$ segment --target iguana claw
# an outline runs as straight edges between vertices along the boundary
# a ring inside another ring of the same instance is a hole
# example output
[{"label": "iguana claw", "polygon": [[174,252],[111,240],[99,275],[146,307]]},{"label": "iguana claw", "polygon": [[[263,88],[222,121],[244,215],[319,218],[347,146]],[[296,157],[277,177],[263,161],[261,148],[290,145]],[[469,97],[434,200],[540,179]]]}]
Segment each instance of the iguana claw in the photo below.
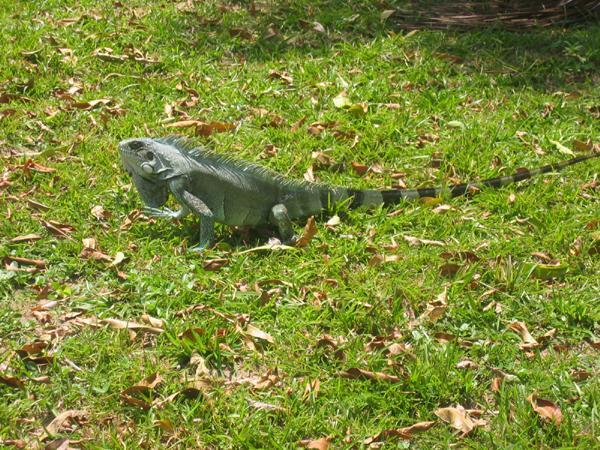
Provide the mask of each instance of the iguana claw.
[{"label": "iguana claw", "polygon": [[174,211],[168,208],[163,209],[150,207],[143,208],[143,213],[149,216],[162,218],[173,219],[177,218],[178,214]]}]

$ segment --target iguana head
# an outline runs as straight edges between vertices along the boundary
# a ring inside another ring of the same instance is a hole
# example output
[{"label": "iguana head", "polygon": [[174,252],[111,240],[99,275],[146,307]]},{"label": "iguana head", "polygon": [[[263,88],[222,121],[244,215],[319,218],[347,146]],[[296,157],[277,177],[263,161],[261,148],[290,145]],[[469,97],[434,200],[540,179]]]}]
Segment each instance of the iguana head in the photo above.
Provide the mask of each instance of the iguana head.
[{"label": "iguana head", "polygon": [[122,141],[119,145],[122,162],[126,172],[131,176],[136,187],[145,204],[152,207],[161,207],[168,199],[168,180],[183,175],[188,165],[187,159],[180,150],[175,147],[150,138],[135,138]]}]

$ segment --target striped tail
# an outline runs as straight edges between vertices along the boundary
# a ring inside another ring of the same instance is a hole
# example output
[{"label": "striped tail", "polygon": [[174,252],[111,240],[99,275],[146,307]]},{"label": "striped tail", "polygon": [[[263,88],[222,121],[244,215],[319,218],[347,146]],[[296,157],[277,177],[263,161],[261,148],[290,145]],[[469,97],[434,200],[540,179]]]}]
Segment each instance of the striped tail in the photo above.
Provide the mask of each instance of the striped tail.
[{"label": "striped tail", "polygon": [[379,204],[392,205],[404,200],[418,199],[425,197],[438,197],[447,193],[452,197],[464,195],[478,191],[486,187],[499,188],[506,185],[529,179],[535,176],[550,172],[556,172],[564,168],[595,157],[600,157],[600,153],[596,153],[576,157],[556,164],[551,164],[530,170],[523,169],[511,175],[493,178],[476,183],[465,183],[441,187],[424,188],[414,189],[374,190],[360,190],[348,189],[348,193],[353,199],[350,205],[351,208],[362,206],[374,206]]}]

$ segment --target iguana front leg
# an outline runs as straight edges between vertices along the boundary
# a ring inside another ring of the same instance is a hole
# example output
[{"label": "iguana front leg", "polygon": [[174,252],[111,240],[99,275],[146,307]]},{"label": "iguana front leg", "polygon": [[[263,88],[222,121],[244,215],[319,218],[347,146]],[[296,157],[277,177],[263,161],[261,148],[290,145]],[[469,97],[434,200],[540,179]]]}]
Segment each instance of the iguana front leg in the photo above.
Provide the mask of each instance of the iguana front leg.
[{"label": "iguana front leg", "polygon": [[277,204],[272,207],[270,214],[270,221],[273,225],[277,226],[281,239],[284,244],[292,243],[296,240],[293,231],[293,225],[291,219],[289,218],[287,209],[284,204]]},{"label": "iguana front leg", "polygon": [[210,245],[214,237],[214,216],[211,210],[202,200],[185,189],[185,185],[183,180],[174,180],[168,184],[172,193],[181,205],[180,212],[185,210],[187,215],[189,211],[200,218],[200,229],[199,242],[197,246],[188,250],[195,252],[201,252]]},{"label": "iguana front leg", "polygon": [[181,219],[187,216],[191,212],[187,207],[183,205],[179,210],[175,211],[168,208],[160,209],[162,208],[145,207],[142,209],[143,213],[149,216],[170,219]]}]

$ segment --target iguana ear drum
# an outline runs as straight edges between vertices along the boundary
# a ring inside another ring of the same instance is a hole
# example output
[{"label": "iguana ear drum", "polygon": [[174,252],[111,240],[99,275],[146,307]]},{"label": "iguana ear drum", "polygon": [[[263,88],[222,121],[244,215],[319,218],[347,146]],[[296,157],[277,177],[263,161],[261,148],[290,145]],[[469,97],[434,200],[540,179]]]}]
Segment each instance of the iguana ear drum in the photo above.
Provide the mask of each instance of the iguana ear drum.
[{"label": "iguana ear drum", "polygon": [[145,173],[150,174],[154,173],[154,169],[152,165],[147,163],[145,163],[140,166]]}]

